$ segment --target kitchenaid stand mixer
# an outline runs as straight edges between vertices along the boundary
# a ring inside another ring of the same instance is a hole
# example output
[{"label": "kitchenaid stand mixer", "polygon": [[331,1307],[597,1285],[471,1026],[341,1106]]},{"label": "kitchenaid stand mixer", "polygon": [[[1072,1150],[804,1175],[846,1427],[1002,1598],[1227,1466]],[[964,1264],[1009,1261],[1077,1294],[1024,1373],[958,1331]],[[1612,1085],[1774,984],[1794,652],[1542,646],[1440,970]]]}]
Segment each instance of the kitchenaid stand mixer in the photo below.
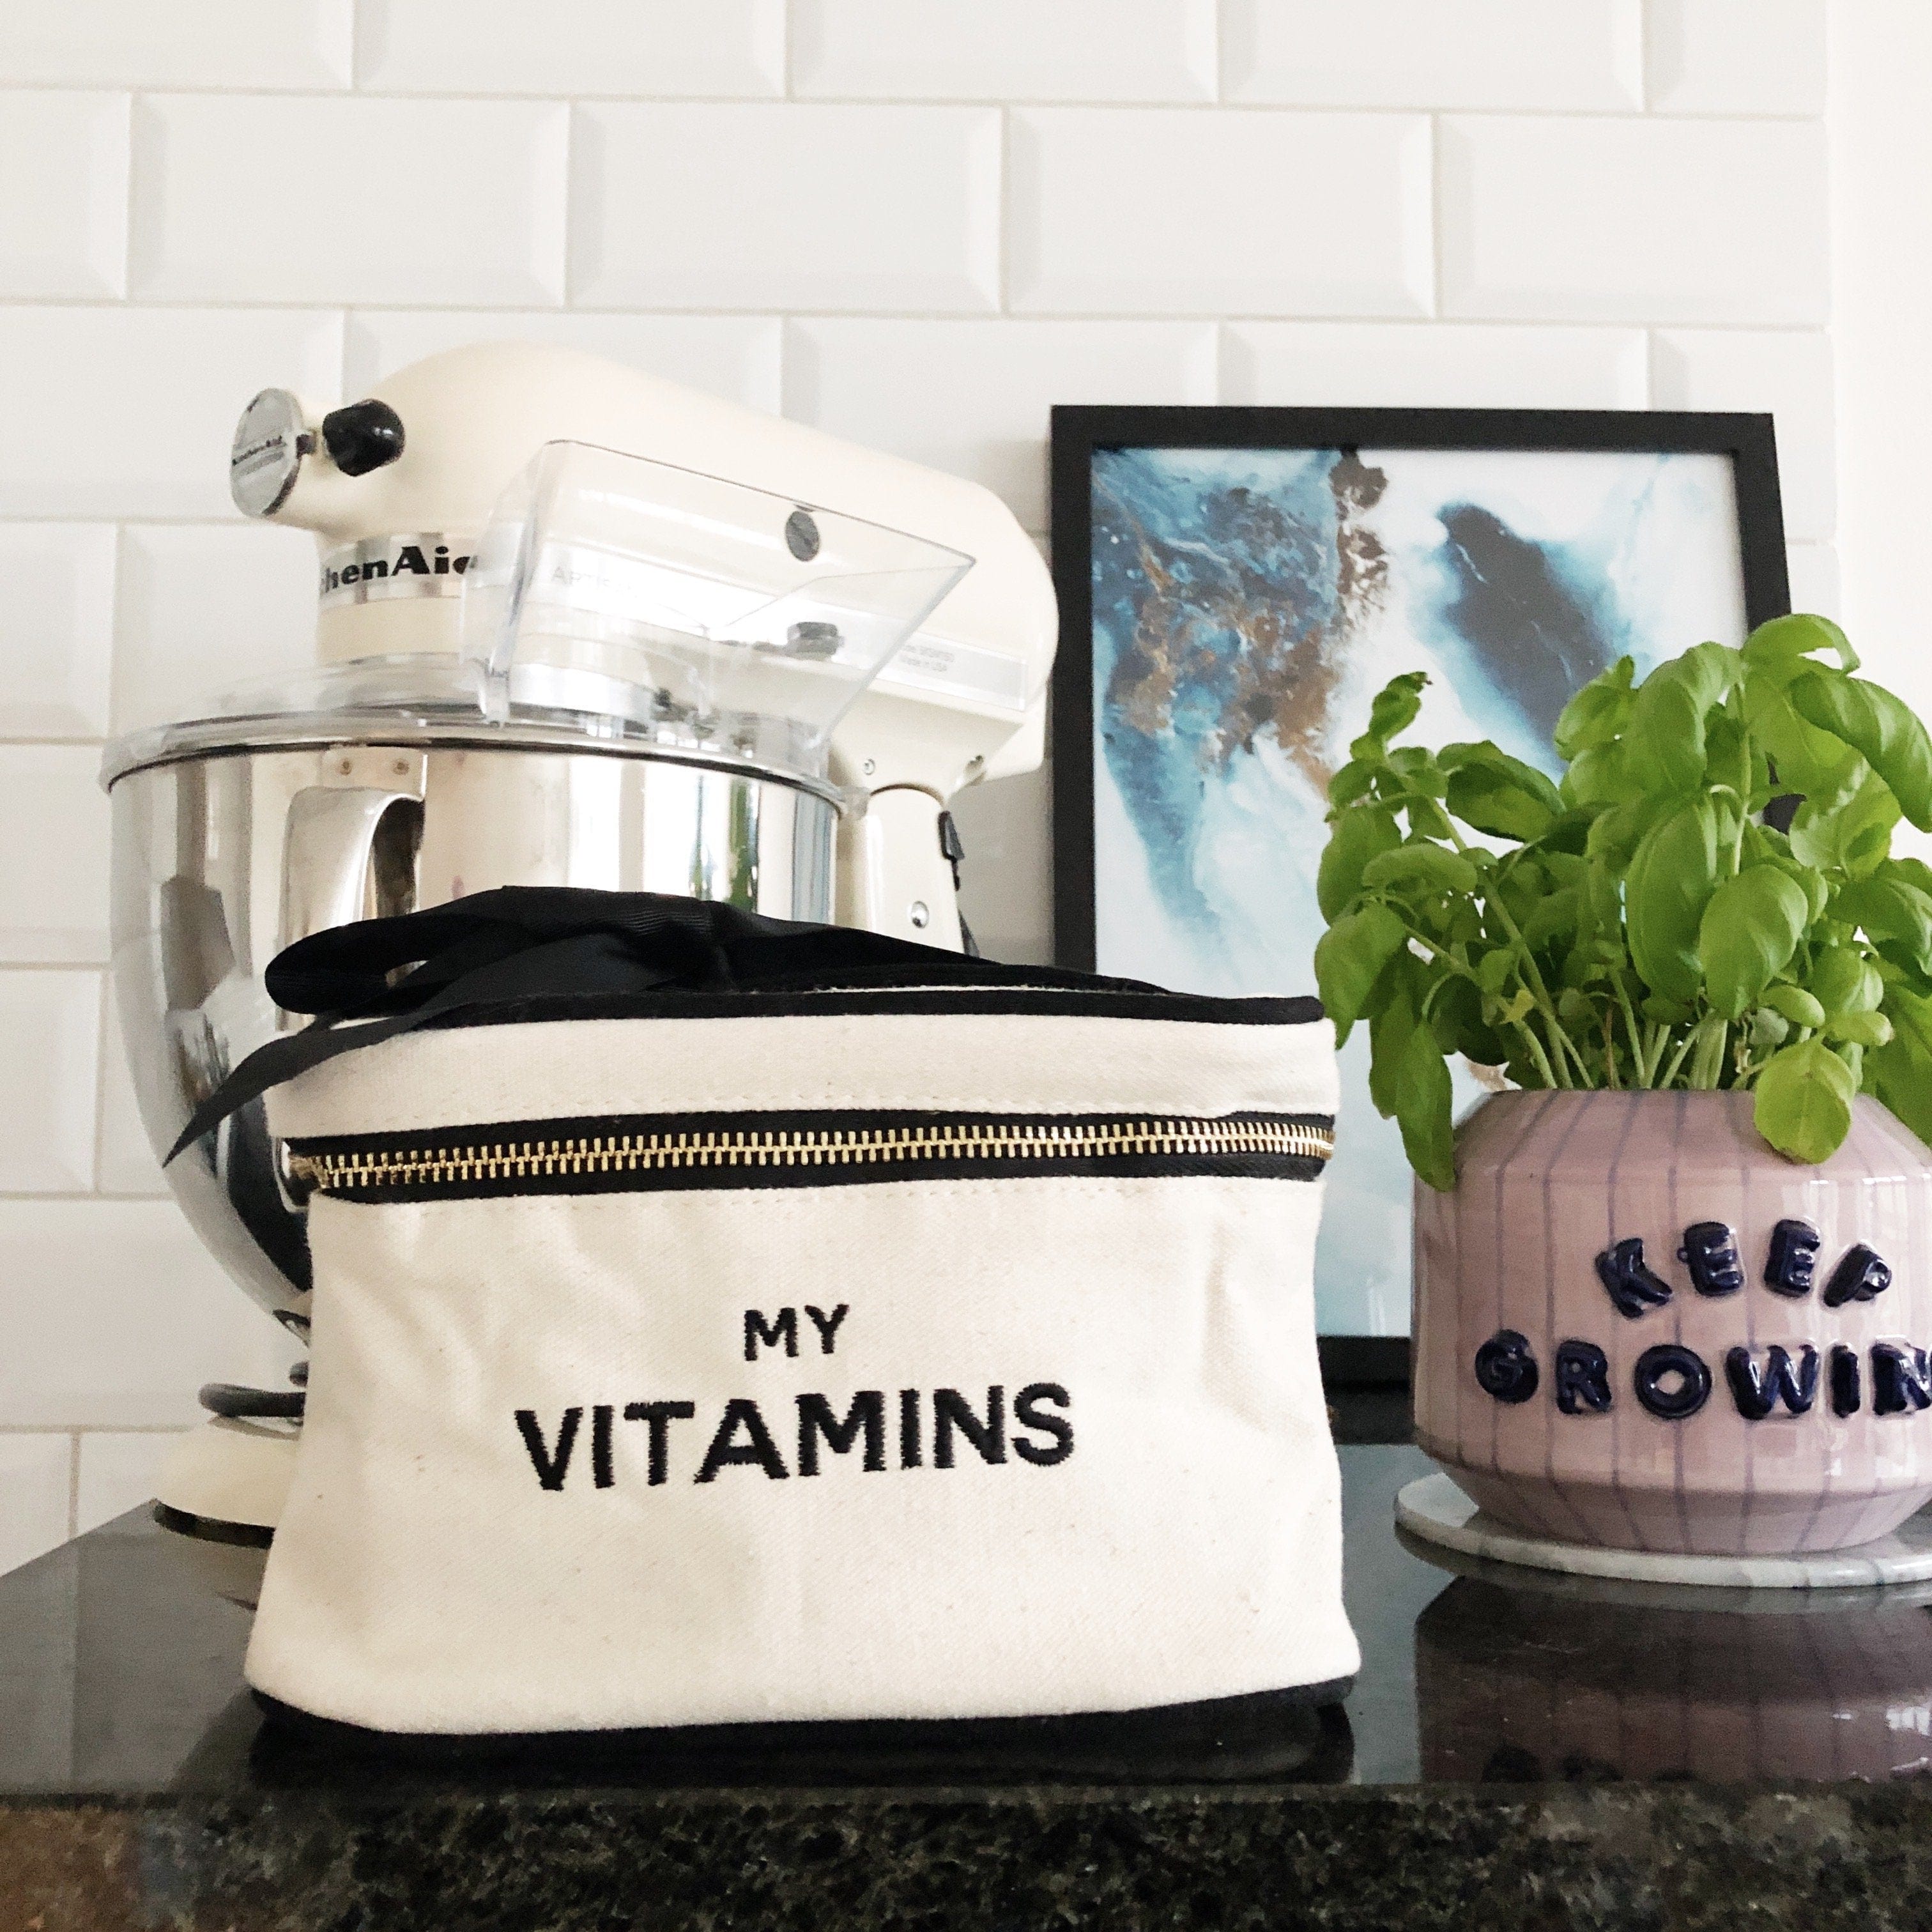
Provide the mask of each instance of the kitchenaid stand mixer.
[{"label": "kitchenaid stand mixer", "polygon": [[[236,430],[230,483],[245,512],[315,531],[320,555],[315,672],[230,694],[206,714],[110,746],[104,766],[113,816],[112,970],[141,1115],[158,1153],[233,1064],[292,1022],[268,1000],[261,974],[278,950],[312,931],[513,884],[674,892],[958,947],[957,838],[945,805],[960,786],[1038,764],[1056,620],[1050,582],[1037,550],[998,498],[974,485],[583,356],[520,344],[457,350],[398,373],[363,400],[324,412],[280,390],[259,395]],[[172,1163],[169,1181],[196,1230],[252,1298],[298,1336],[307,1328],[308,1258],[302,1214],[256,1103]],[[182,1442],[160,1483],[164,1521],[220,1537],[266,1538],[291,1468],[298,1399],[232,1389],[204,1393],[216,1416]]]}]

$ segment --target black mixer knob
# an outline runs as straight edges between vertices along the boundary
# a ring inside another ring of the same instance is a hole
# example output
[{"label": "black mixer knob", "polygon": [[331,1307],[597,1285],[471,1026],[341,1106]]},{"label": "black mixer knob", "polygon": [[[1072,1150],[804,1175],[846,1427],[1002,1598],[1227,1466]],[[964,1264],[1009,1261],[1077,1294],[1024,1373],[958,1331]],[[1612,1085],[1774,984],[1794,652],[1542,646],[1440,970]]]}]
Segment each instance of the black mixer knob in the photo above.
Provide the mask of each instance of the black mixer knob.
[{"label": "black mixer knob", "polygon": [[404,452],[404,427],[398,413],[387,404],[374,398],[338,408],[324,417],[321,426],[323,442],[335,466],[345,474],[356,477],[371,472],[396,460]]}]

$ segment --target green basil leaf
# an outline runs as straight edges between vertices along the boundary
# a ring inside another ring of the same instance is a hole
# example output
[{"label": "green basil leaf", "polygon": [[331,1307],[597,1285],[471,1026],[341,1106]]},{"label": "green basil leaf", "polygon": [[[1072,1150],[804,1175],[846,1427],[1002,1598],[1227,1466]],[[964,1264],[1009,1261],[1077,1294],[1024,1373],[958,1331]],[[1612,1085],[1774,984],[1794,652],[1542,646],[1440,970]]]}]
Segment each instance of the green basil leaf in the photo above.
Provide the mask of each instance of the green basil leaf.
[{"label": "green basil leaf", "polygon": [[1754,1093],[1754,1120],[1758,1132],[1769,1144],[1792,1159],[1814,1164],[1826,1160],[1842,1144],[1850,1125],[1850,1104],[1856,1087],[1850,1070],[1823,1042],[1815,1039],[1783,1047],[1774,1053],[1758,1076]]},{"label": "green basil leaf", "polygon": [[1900,804],[1889,787],[1875,772],[1868,772],[1864,782],[1847,798],[1828,806],[1808,797],[1794,817],[1790,836],[1792,852],[1801,862],[1825,870],[1840,869],[1858,877],[1870,872],[1885,860],[1892,832],[1900,815]]},{"label": "green basil leaf", "polygon": [[1894,880],[1912,886],[1932,899],[1932,866],[1916,858],[1906,856],[1889,859],[1875,869],[1874,876]]},{"label": "green basil leaf", "polygon": [[1922,1141],[1932,1142],[1932,1000],[1894,983],[1887,987],[1882,1011],[1893,1024],[1893,1039],[1868,1053],[1864,1066],[1874,1092],[1903,1124]]},{"label": "green basil leaf", "polygon": [[1650,989],[1670,999],[1694,1001],[1700,991],[1700,976],[1697,946],[1700,924],[1716,883],[1716,815],[1710,798],[1700,796],[1680,803],[1646,833],[1631,860],[1625,883],[1626,918],[1631,956],[1637,971]]},{"label": "green basil leaf", "polygon": [[1329,779],[1326,796],[1331,807],[1340,808],[1354,802],[1373,792],[1378,776],[1388,769],[1379,760],[1353,758],[1340,767]]},{"label": "green basil leaf", "polygon": [[1725,698],[1741,673],[1742,662],[1738,651],[1712,642],[1697,645],[1652,671],[1635,692],[1630,720],[1623,735],[1627,764],[1634,779],[1648,790],[1681,792],[1702,784],[1706,776],[1707,716]]},{"label": "green basil leaf", "polygon": [[1769,986],[1762,995],[1763,1005],[1796,1025],[1815,1029],[1823,1024],[1826,1016],[1824,1007],[1810,992],[1792,985],[1779,983]]},{"label": "green basil leaf", "polygon": [[1703,970],[1706,997],[1727,1020],[1740,1018],[1773,978],[1787,965],[1809,920],[1807,896],[1796,882],[1774,866],[1760,865],[1748,868],[1719,884],[1706,904],[1699,928],[1697,952]]},{"label": "green basil leaf", "polygon": [[1319,995],[1342,1040],[1362,1014],[1384,968],[1406,944],[1407,932],[1401,918],[1388,906],[1374,903],[1338,918],[1316,946],[1313,962]]},{"label": "green basil leaf", "polygon": [[1900,700],[1879,686],[1820,667],[1814,668],[1794,680],[1789,688],[1792,706],[1808,722],[1856,748],[1889,788],[1907,819],[1921,830],[1932,830],[1932,742],[1917,717]]},{"label": "green basil leaf", "polygon": [[1388,756],[1388,741],[1412,724],[1419,713],[1421,692],[1430,681],[1426,673],[1414,671],[1399,675],[1390,681],[1372,700],[1367,730],[1350,746],[1352,756],[1358,759]]},{"label": "green basil leaf", "polygon": [[1802,659],[1828,650],[1836,655],[1844,672],[1857,670],[1860,660],[1843,630],[1829,619],[1811,614],[1794,614],[1769,620],[1757,626],[1744,640],[1741,654],[1748,665],[1761,668],[1802,668]]},{"label": "green basil leaf", "polygon": [[1834,946],[1820,949],[1813,959],[1806,986],[1828,1016],[1872,1012],[1878,1009],[1883,995],[1883,981],[1873,964],[1854,946]]},{"label": "green basil leaf", "polygon": [[1400,833],[1393,812],[1386,808],[1366,805],[1339,812],[1334,818],[1334,829],[1318,865],[1316,884],[1318,903],[1324,920],[1333,920],[1360,891],[1363,868],[1372,859],[1400,844]]},{"label": "green basil leaf", "polygon": [[1574,764],[1582,753],[1606,746],[1623,731],[1630,714],[1635,665],[1634,658],[1627,654],[1577,692],[1560,713],[1553,730],[1554,745],[1561,756]]},{"label": "green basil leaf", "polygon": [[1870,878],[1852,881],[1838,890],[1829,908],[1832,918],[1860,927],[1875,944],[1900,950],[1907,964],[1923,964],[1932,958],[1932,898],[1901,879]]},{"label": "green basil leaf", "polygon": [[1866,762],[1852,746],[1807,722],[1793,706],[1787,682],[1748,669],[1741,686],[1742,708],[1747,727],[1774,764],[1780,790],[1797,793],[1826,808],[1851,794],[1867,773]]},{"label": "green basil leaf", "polygon": [[1401,844],[1374,856],[1364,866],[1360,880],[1364,890],[1417,896],[1474,893],[1479,882],[1476,868],[1464,856],[1444,847],[1426,842]]},{"label": "green basil leaf", "polygon": [[1540,837],[1556,824],[1565,807],[1558,789],[1543,772],[1486,742],[1445,748],[1441,760],[1448,775],[1445,802],[1450,813],[1481,833],[1526,842]]},{"label": "green basil leaf", "polygon": [[1532,908],[1522,928],[1526,944],[1533,950],[1540,950],[1559,934],[1574,933],[1580,914],[1580,893],[1576,887],[1566,887],[1545,896]]},{"label": "green basil leaf", "polygon": [[1825,1030],[1826,1038],[1831,1042],[1869,1048],[1881,1048],[1890,1042],[1894,1030],[1891,1021],[1881,1012],[1863,1011],[1843,1013],[1828,1018]]},{"label": "green basil leaf", "polygon": [[1559,789],[1562,798],[1572,806],[1613,806],[1636,796],[1640,789],[1629,773],[1623,746],[1613,743],[1586,747],[1578,753],[1565,772]]}]

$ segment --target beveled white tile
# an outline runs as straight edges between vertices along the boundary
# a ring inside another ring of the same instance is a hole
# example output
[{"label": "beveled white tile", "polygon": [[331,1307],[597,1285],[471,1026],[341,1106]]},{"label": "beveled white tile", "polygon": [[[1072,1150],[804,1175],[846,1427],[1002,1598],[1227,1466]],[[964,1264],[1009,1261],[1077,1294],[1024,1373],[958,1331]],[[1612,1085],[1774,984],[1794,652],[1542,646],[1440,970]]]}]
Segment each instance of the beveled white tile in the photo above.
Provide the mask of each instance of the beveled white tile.
[{"label": "beveled white tile", "polygon": [[313,662],[317,562],[316,540],[308,532],[250,521],[225,525],[130,525],[122,533],[114,663],[112,719],[117,734],[203,712],[220,694],[238,685],[303,668]]},{"label": "beveled white tile", "polygon": [[294,1342],[225,1276],[171,1202],[13,1200],[0,1200],[0,1330],[8,1340],[0,1354],[0,1424],[31,1428],[184,1426],[200,1418],[196,1391],[211,1379],[280,1385],[299,1351]]},{"label": "beveled white tile", "polygon": [[1010,305],[1018,311],[1197,315],[1401,315],[1426,313],[1431,289],[1430,124],[1421,116],[1072,108],[1014,110],[1010,133]]},{"label": "beveled white tile", "polygon": [[59,1546],[68,1539],[74,1451],[73,1439],[67,1434],[0,1433],[0,1574],[14,1570]]},{"label": "beveled white tile", "polygon": [[1647,50],[1650,104],[1654,110],[1681,113],[1822,115],[1826,106],[1827,40],[1826,0],[1650,0]]},{"label": "beveled white tile", "polygon": [[352,0],[17,0],[0,10],[0,70],[12,83],[142,87],[329,88],[349,83]]},{"label": "beveled white tile", "polygon": [[1317,106],[1628,111],[1643,106],[1642,0],[1224,0],[1221,28],[1225,99]]},{"label": "beveled white tile", "polygon": [[82,1534],[131,1510],[143,1509],[153,1499],[160,1468],[178,1438],[178,1432],[161,1430],[128,1431],[92,1429],[80,1435],[76,1534]]},{"label": "beveled white tile", "polygon": [[1043,527],[1046,518],[1046,446],[1051,408],[1056,403],[1208,403],[1214,400],[1216,345],[1211,324],[1184,322],[897,320],[826,318],[792,322],[786,340],[787,413],[846,439],[974,479],[999,492],[1028,529]]},{"label": "beveled white tile", "polygon": [[0,524],[0,580],[6,593],[0,604],[0,650],[8,668],[8,680],[0,691],[0,738],[88,738],[100,736],[107,727],[116,563],[116,531],[110,524]]},{"label": "beveled white tile", "polygon": [[[1842,616],[1839,562],[1835,546],[1826,542],[1800,542],[1790,544],[1786,552],[1792,608],[1795,611],[1812,613],[1838,619]],[[1873,665],[1870,669],[1889,684],[1892,674]]]},{"label": "beveled white tile", "polygon": [[800,96],[1021,100],[1211,101],[1216,92],[1214,0],[1058,0],[1043,8],[1034,0],[974,0],[974,4],[931,6],[899,0],[793,0],[793,91]]},{"label": "beveled white tile", "polygon": [[1730,330],[1660,330],[1654,334],[1653,398],[1658,408],[1769,412],[1774,416],[1786,537],[1799,541],[1830,537],[1834,527],[1836,449],[1831,343],[1826,333]]},{"label": "beveled white tile", "polygon": [[146,96],[136,110],[131,289],[138,297],[206,302],[536,304],[562,301],[568,109],[561,103],[217,94]]},{"label": "beveled white tile", "polygon": [[226,464],[234,424],[250,398],[265,386],[285,386],[327,398],[336,394],[341,355],[339,317],[303,310],[148,310],[107,306],[0,307],[0,517],[232,516]]},{"label": "beveled white tile", "polygon": [[126,94],[19,91],[0,93],[0,297],[28,298],[114,297],[124,292],[127,259],[130,100]]},{"label": "beveled white tile", "polygon": [[94,971],[0,969],[0,1091],[7,1099],[0,1114],[0,1192],[88,1192],[93,1186],[96,1102],[100,1046],[100,976]]},{"label": "beveled white tile", "polygon": [[363,88],[414,94],[748,97],[782,95],[784,91],[785,0],[548,0],[539,8],[521,0],[363,0],[358,23],[357,67]]},{"label": "beveled white tile", "polygon": [[1240,322],[1223,327],[1220,400],[1232,404],[1434,407],[1519,406],[1640,409],[1646,402],[1648,340],[1642,329],[1425,322],[1352,323]]},{"label": "beveled white tile", "polygon": [[107,801],[98,782],[99,752],[92,746],[0,745],[0,824],[12,828],[12,835],[0,842],[0,962],[53,964],[102,962],[107,955]]},{"label": "beveled white tile", "polygon": [[103,1193],[160,1198],[168,1196],[170,1190],[157,1156],[142,1125],[110,976],[102,1004],[100,1072],[95,1186]]},{"label": "beveled white tile", "polygon": [[552,344],[592,354],[754,407],[776,412],[780,406],[781,323],[775,316],[645,315],[578,311],[508,311],[491,313],[412,310],[357,312],[350,318],[346,383],[349,393],[360,394],[383,376],[428,355],[475,342],[510,340]]},{"label": "beveled white tile", "polygon": [[998,306],[1001,130],[997,111],[961,106],[668,104],[592,104],[578,109],[573,154],[572,280],[572,300],[593,307],[686,309],[986,311]]},{"label": "beveled white tile", "polygon": [[1806,326],[1823,322],[1828,303],[1825,154],[1822,127],[1804,122],[1502,116],[1445,118],[1438,142],[1442,313],[1466,318]]}]

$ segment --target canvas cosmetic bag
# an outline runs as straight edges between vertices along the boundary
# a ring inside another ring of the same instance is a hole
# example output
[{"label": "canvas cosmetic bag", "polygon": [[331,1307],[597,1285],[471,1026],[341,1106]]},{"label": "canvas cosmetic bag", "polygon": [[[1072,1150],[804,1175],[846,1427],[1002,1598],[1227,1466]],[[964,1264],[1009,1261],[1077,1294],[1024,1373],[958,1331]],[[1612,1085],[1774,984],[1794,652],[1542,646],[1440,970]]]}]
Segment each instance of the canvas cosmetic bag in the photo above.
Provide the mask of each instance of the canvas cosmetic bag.
[{"label": "canvas cosmetic bag", "polygon": [[1338,1480],[1315,1353],[1311,1264],[1337,1090],[1330,1030],[1311,1000],[1211,1000],[1048,970],[1003,968],[859,932],[792,925],[683,899],[514,889],[307,939],[270,969],[278,1004],[332,1016],[247,1061],[183,1137],[261,1090],[308,1210],[314,1280],[309,1394],[293,1486],[270,1554],[246,1670],[257,1691],[300,1712],[382,1732],[477,1736],[799,1720],[963,1718],[1133,1710],[1286,1691],[1336,1695],[1359,1660],[1341,1602]]}]

